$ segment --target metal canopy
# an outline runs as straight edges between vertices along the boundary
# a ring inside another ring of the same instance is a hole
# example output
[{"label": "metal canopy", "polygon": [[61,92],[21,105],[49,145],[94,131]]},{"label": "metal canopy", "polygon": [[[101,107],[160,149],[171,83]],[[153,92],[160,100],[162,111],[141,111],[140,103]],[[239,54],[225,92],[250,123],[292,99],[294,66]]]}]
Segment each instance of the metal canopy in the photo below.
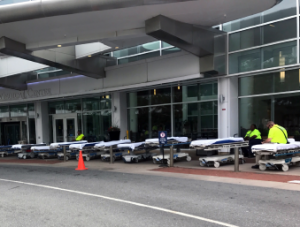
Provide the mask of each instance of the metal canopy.
[{"label": "metal canopy", "polygon": [[22,43],[12,40],[6,37],[2,37],[0,40],[0,52],[4,54],[17,57],[31,61],[43,64],[54,67],[86,76],[97,79],[104,78],[105,76],[105,72],[104,68],[106,67],[108,61],[111,61],[111,59],[105,59],[98,55],[90,58],[76,59],[76,56],[67,55],[55,50],[47,50],[35,51],[31,52],[26,49],[26,45]]}]

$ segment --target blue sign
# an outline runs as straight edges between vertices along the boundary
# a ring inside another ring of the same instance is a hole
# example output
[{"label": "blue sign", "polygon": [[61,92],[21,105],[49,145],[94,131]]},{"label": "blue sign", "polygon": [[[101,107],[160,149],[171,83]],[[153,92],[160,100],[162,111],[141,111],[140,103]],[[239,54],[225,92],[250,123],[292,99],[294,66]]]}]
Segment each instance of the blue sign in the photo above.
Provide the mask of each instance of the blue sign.
[{"label": "blue sign", "polygon": [[165,131],[160,131],[158,132],[159,136],[159,144],[166,144],[167,142],[167,132]]}]

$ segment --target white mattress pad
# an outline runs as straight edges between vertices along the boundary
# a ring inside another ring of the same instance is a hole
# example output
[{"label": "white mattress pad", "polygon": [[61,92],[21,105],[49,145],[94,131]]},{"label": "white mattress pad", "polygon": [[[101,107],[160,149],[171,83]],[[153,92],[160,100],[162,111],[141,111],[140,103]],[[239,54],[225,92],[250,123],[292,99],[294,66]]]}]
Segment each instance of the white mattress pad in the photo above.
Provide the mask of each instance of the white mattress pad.
[{"label": "white mattress pad", "polygon": [[103,143],[103,141],[98,141],[100,142],[85,143],[77,144],[73,144],[69,146],[69,149],[74,150],[78,150],[82,149],[86,147],[94,147],[94,145],[101,143]]},{"label": "white mattress pad", "polygon": [[78,144],[87,143],[87,141],[85,140],[81,141],[67,142],[51,143],[50,145],[51,150],[52,149],[56,149],[62,146],[66,146],[74,144]]},{"label": "white mattress pad", "polygon": [[145,142],[140,142],[136,143],[124,144],[120,144],[116,147],[123,149],[127,149],[126,148],[133,150],[134,150],[138,147],[145,144]]},{"label": "white mattress pad", "polygon": [[108,147],[118,145],[118,144],[131,143],[131,140],[117,140],[119,141],[115,141],[105,142],[99,143],[94,146],[94,148],[99,149]]},{"label": "white mattress pad", "polygon": [[30,150],[34,151],[49,150],[50,150],[50,146],[34,146],[30,148],[32,149]]},{"label": "white mattress pad", "polygon": [[[167,137],[167,140],[170,141],[175,140],[175,141],[183,143],[188,141],[188,137]],[[151,139],[146,139],[145,143],[148,144],[159,144],[159,139],[157,138],[153,138]]]},{"label": "white mattress pad", "polygon": [[241,137],[229,137],[227,138],[216,139],[202,140],[196,140],[191,142],[190,147],[194,147],[203,146],[203,147],[211,145],[224,144],[240,142],[244,142],[244,139]]},{"label": "white mattress pad", "polygon": [[295,143],[287,144],[275,144],[269,143],[257,145],[252,146],[252,152],[255,153],[259,151],[275,152],[273,153],[275,153],[282,150],[289,150],[300,149],[300,142],[293,142]]}]

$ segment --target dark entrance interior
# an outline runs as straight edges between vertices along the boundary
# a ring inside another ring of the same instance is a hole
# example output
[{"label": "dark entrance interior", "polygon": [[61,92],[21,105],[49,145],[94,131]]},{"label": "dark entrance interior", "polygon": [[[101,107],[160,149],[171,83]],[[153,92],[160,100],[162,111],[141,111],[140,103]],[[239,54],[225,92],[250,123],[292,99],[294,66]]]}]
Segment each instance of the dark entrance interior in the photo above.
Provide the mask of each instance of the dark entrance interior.
[{"label": "dark entrance interior", "polygon": [[2,145],[7,145],[18,144],[18,142],[20,139],[20,122],[11,122],[7,123],[2,123],[1,126],[1,137]]}]

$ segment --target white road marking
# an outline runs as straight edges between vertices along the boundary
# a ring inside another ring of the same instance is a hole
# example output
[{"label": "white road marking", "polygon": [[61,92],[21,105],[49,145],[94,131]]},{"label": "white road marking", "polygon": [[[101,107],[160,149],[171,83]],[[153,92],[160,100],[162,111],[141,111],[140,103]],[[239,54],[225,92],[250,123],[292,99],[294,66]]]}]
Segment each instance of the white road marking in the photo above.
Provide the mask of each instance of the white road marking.
[{"label": "white road marking", "polygon": [[30,183],[5,179],[0,179],[0,181],[8,182],[26,185],[44,188],[56,190],[73,193],[82,195],[95,197],[104,199],[117,202],[138,206],[160,211],[177,215],[195,219],[219,225],[229,227],[239,227],[234,225],[233,225],[222,222],[209,219],[194,215],[192,215],[185,213],[175,211],[167,209],[154,206],[150,206],[145,204],[133,202],[125,200],[119,199],[114,198],[100,195],[89,193],[78,191],[72,190],[56,187],[45,185]]},{"label": "white road marking", "polygon": [[290,181],[287,183],[291,183],[300,184],[300,181],[298,180],[293,180],[295,181]]}]

